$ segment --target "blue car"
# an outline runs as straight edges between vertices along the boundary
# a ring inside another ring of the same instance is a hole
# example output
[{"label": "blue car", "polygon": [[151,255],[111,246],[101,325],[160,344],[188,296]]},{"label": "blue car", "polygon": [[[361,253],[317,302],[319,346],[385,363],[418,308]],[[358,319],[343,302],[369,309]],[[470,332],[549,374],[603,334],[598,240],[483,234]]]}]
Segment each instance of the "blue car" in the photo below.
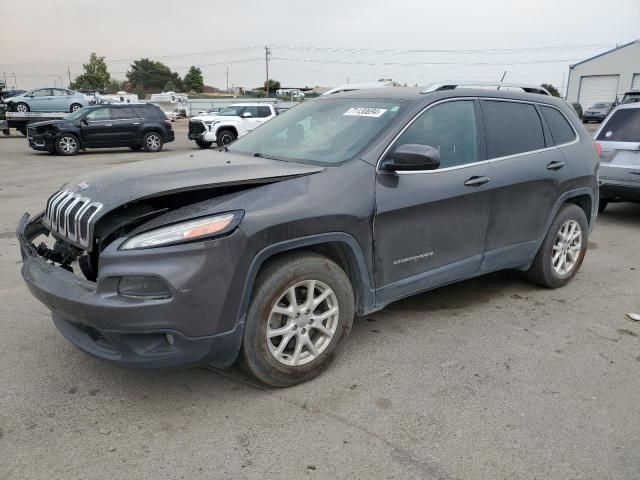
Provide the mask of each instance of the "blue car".
[{"label": "blue car", "polygon": [[22,112],[20,113],[33,112],[73,112],[89,104],[82,93],[71,90],[59,88],[42,88],[29,91],[23,94],[12,97],[7,101],[9,111]]}]

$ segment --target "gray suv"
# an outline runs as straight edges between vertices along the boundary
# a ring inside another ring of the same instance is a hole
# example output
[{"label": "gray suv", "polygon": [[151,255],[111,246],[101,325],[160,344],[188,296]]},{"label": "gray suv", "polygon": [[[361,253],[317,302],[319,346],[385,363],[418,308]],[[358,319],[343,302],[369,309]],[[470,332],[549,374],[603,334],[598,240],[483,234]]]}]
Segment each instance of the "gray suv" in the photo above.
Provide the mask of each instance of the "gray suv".
[{"label": "gray suv", "polygon": [[288,386],[314,378],[328,363],[350,331],[354,316],[366,315],[404,297],[497,270],[520,269],[533,281],[550,289],[563,286],[576,274],[585,256],[588,237],[596,219],[598,200],[598,158],[594,143],[567,102],[546,95],[482,89],[434,89],[388,88],[335,94],[308,101],[262,125],[221,152],[204,151],[173,158],[145,161],[76,178],[51,196],[40,214],[22,217],[17,231],[23,259],[22,274],[31,292],[51,310],[55,325],[73,345],[96,357],[126,366],[169,367],[208,364],[222,369],[238,361],[252,374],[269,385]]}]

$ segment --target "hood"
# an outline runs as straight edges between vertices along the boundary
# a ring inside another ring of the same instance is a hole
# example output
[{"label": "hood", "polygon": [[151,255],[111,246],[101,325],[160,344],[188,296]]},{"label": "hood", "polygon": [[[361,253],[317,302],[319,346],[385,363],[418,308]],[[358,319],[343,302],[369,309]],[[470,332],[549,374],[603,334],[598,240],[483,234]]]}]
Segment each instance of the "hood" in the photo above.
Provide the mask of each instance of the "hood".
[{"label": "hood", "polygon": [[81,176],[64,185],[63,188],[78,193],[94,202],[101,202],[103,206],[96,220],[115,208],[125,204],[148,198],[159,197],[167,194],[206,189],[224,186],[258,183],[310,174],[322,171],[323,167],[267,159],[229,153],[203,150],[195,153],[142,161]]},{"label": "hood", "polygon": [[62,119],[58,119],[60,120],[49,120],[37,122],[29,123],[28,127],[35,127],[36,129],[40,127],[47,126],[53,126],[65,124],[69,124],[70,122],[66,120]]}]

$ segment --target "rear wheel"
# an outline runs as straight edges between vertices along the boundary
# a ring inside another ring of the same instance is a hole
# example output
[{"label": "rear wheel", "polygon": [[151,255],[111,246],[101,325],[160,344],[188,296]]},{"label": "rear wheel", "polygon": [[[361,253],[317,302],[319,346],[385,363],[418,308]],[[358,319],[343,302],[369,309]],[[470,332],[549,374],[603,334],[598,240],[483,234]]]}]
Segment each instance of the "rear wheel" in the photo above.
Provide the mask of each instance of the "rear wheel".
[{"label": "rear wheel", "polygon": [[225,129],[217,132],[217,143],[216,141],[218,147],[223,147],[230,144],[237,139],[237,135],[231,130]]},{"label": "rear wheel", "polygon": [[247,371],[266,384],[278,387],[291,386],[312,379],[321,373],[334,356],[338,345],[349,335],[354,315],[354,297],[350,282],[344,271],[332,261],[320,255],[309,253],[288,256],[274,262],[261,272],[257,279],[247,315],[240,361]]},{"label": "rear wheel", "polygon": [[79,142],[77,138],[73,135],[69,134],[64,134],[55,140],[55,150],[57,154],[64,155],[73,155],[77,154],[80,148]]},{"label": "rear wheel", "polygon": [[146,134],[143,138],[143,147],[145,151],[150,152],[158,152],[162,149],[163,143],[162,139],[159,133],[155,132],[150,132]]},{"label": "rear wheel", "polygon": [[586,253],[588,238],[588,227],[586,215],[580,207],[574,204],[565,204],[561,208],[551,226],[530,268],[526,273],[529,279],[536,283],[549,288],[556,288],[566,285],[576,274],[582,263]]},{"label": "rear wheel", "polygon": [[199,148],[204,149],[209,149],[213,143],[213,142],[206,141],[202,140],[195,140],[196,143]]},{"label": "rear wheel", "polygon": [[29,105],[23,102],[20,102],[16,104],[15,109],[16,112],[25,113],[30,111],[30,109]]},{"label": "rear wheel", "polygon": [[72,113],[82,108],[82,105],[75,103],[70,106],[70,112]]}]

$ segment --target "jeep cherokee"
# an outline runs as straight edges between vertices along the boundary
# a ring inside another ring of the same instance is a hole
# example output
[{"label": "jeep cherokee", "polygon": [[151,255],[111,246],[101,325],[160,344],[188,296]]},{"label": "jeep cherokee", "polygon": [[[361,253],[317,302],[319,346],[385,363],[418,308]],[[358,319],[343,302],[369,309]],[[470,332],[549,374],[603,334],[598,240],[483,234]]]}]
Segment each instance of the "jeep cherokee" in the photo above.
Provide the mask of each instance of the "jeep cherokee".
[{"label": "jeep cherokee", "polygon": [[500,269],[521,269],[533,281],[549,288],[562,287],[576,274],[585,256],[588,237],[596,219],[598,200],[596,147],[568,103],[550,96],[501,90],[385,88],[336,94],[309,101],[261,126],[221,152],[203,151],[174,158],[147,161],[83,176],[64,185],[48,199],[43,213],[22,216],[17,232],[23,259],[22,274],[32,294],[50,309],[56,327],[75,346],[96,357],[127,366],[166,367],[208,364],[223,369],[238,360],[252,375],[272,386],[289,386],[318,376],[350,331],[354,315],[366,315],[404,297]]}]

